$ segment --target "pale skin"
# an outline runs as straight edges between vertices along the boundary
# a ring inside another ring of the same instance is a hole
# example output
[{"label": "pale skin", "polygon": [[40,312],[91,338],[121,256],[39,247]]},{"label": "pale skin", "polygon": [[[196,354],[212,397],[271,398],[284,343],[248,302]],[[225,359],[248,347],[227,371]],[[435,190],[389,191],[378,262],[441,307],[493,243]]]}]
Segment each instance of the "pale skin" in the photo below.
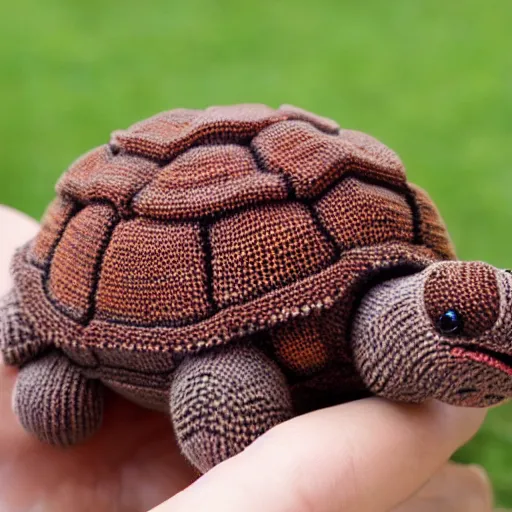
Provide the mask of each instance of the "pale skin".
[{"label": "pale skin", "polygon": [[[145,512],[155,507],[154,512],[222,511],[267,512],[378,512],[382,511],[409,512],[488,512],[492,510],[492,493],[488,478],[482,468],[445,463],[452,453],[474,435],[484,418],[485,410],[455,407],[432,401],[420,406],[399,405],[380,399],[369,399],[330,408],[299,417],[278,426],[260,438],[241,454],[221,464],[199,479],[181,455],[173,438],[168,417],[139,408],[114,395],[108,395],[104,428],[86,444],[64,450],[44,445],[24,432],[11,411],[11,393],[17,370],[0,365],[0,512],[86,512]],[[13,251],[37,232],[37,223],[22,214],[0,206],[0,296],[11,286],[8,268]]]}]

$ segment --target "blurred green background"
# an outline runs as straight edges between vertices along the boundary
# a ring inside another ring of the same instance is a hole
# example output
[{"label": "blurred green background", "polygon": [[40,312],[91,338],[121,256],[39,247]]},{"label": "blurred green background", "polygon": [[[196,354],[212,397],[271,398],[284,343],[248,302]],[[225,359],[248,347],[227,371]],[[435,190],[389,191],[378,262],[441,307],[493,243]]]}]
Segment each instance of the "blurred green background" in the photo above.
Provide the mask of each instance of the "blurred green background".
[{"label": "blurred green background", "polygon": [[[165,109],[241,102],[292,103],[336,119],[342,126],[363,130],[383,140],[403,157],[411,180],[425,187],[436,201],[447,222],[461,258],[484,260],[501,267],[512,266],[510,231],[512,224],[512,4],[509,0],[467,1],[351,1],[261,0],[257,2],[190,0],[186,2],[169,1],[95,0],[68,2],[61,0],[20,0],[0,6],[0,51],[2,67],[0,78],[0,203],[10,204],[38,218],[53,195],[54,182],[71,161],[87,150],[108,140],[109,132]],[[512,405],[493,410],[480,434],[457,455],[459,460],[480,463],[491,473],[500,504],[512,506]]]}]

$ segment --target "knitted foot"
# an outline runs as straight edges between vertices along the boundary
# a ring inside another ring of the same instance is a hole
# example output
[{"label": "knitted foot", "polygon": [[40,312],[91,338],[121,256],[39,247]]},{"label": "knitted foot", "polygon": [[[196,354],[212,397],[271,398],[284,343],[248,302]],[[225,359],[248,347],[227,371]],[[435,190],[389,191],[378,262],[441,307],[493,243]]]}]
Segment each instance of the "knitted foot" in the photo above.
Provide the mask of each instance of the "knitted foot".
[{"label": "knitted foot", "polygon": [[30,326],[26,321],[19,305],[17,297],[13,289],[0,301],[0,352],[5,363],[9,365],[20,365],[26,361],[34,357],[45,349],[44,345],[34,334]]},{"label": "knitted foot", "polygon": [[172,383],[170,398],[170,409],[177,439],[184,454],[197,469],[203,473],[224,460],[240,452],[265,431],[293,416],[290,394],[284,378],[277,366],[258,350],[252,347],[235,345],[205,352],[188,358],[178,367]]},{"label": "knitted foot", "polygon": [[103,408],[103,387],[100,382],[86,379],[72,362],[62,354],[54,352],[42,358],[29,363],[20,370],[14,392],[14,410],[24,428],[41,440],[50,444],[66,446],[82,442],[98,430],[102,422]]}]

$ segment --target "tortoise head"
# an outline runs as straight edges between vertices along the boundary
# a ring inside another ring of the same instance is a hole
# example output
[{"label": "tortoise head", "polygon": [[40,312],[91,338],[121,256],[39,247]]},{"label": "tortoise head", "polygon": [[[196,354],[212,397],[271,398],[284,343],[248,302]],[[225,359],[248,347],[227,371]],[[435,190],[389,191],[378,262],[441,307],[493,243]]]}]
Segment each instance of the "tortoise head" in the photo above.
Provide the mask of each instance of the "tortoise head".
[{"label": "tortoise head", "polygon": [[388,280],[373,287],[365,295],[355,314],[351,337],[356,365],[367,387],[375,394],[399,401],[420,402],[431,397],[451,404],[485,408],[512,397],[512,273],[478,262],[449,262],[436,263],[413,275]]}]

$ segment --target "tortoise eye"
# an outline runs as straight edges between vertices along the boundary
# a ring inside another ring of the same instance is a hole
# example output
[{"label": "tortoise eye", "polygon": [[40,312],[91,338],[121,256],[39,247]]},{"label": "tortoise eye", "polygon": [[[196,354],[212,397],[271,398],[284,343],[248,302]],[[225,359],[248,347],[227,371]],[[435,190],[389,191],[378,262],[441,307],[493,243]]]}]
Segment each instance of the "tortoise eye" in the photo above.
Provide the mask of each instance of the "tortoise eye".
[{"label": "tortoise eye", "polygon": [[426,310],[435,330],[443,334],[464,336],[468,338],[476,338],[493,328],[497,321],[501,305],[501,298],[498,283],[498,272],[492,266],[479,262],[444,262],[432,270],[425,284],[424,293],[424,302]]},{"label": "tortoise eye", "polygon": [[454,309],[448,309],[439,319],[437,325],[438,329],[442,334],[447,335],[455,335],[461,332],[463,328],[464,323],[461,315]]}]

